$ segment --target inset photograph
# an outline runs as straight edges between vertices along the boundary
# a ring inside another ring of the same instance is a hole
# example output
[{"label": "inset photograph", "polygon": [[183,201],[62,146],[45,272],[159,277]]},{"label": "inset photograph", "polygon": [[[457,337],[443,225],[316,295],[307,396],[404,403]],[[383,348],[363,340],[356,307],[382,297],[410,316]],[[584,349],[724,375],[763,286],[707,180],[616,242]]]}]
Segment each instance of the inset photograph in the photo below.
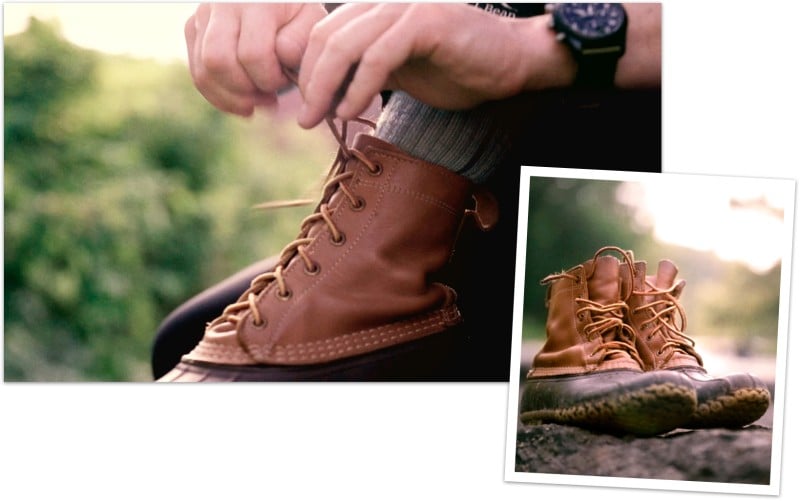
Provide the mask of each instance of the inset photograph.
[{"label": "inset photograph", "polygon": [[522,167],[505,475],[507,481],[761,494],[778,494],[795,186],[792,180]]}]

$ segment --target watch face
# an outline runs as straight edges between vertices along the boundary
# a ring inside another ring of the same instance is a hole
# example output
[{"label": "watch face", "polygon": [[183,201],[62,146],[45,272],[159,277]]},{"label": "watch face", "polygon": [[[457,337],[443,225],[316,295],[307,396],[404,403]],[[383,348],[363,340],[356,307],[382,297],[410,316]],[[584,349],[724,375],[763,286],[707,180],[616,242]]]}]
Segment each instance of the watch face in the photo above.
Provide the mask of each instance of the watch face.
[{"label": "watch face", "polygon": [[616,32],[623,26],[625,15],[623,8],[620,4],[604,3],[571,3],[569,4],[559,4],[554,14],[559,17],[559,22],[579,36],[588,39],[598,39],[606,37]]}]

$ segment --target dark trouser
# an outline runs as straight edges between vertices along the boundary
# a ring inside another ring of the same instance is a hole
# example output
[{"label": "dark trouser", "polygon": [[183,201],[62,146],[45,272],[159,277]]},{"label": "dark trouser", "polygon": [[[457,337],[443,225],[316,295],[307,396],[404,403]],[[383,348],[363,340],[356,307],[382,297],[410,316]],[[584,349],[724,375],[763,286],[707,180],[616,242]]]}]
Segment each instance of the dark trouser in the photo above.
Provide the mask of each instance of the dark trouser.
[{"label": "dark trouser", "polygon": [[[514,157],[496,170],[486,184],[498,199],[501,217],[494,230],[484,233],[468,224],[464,227],[451,262],[438,277],[457,291],[459,307],[464,318],[462,343],[444,356],[450,361],[441,365],[442,379],[470,381],[508,381],[511,346],[520,165],[608,170],[661,172],[661,91],[655,90],[638,92],[616,92],[595,96],[577,95],[573,93],[552,93],[535,96],[522,108],[530,117],[514,117],[526,122],[525,133],[515,146]],[[206,324],[218,316],[226,306],[236,301],[255,276],[271,268],[275,257],[254,264],[195,296],[172,312],[160,325],[153,344],[152,366],[155,379],[172,369],[202,338]]]}]

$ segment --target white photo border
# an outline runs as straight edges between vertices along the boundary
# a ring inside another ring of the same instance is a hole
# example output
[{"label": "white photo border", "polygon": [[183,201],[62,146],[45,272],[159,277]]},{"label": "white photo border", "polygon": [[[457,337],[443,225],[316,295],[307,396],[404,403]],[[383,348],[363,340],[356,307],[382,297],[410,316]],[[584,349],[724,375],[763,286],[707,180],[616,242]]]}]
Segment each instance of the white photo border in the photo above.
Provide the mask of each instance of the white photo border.
[{"label": "white photo border", "polygon": [[[513,315],[506,444],[505,481],[512,482],[611,487],[766,495],[780,495],[780,483],[787,353],[794,225],[795,193],[796,180],[783,178],[751,178],[740,176],[727,176],[674,173],[653,173],[574,169],[549,167],[521,166]],[[533,178],[549,178],[641,182],[663,177],[684,178],[688,181],[700,178],[718,181],[754,179],[760,182],[773,181],[784,191],[783,198],[786,202],[784,209],[779,309],[775,373],[774,414],[772,433],[771,464],[771,476],[769,485],[760,485],[653,479],[551,474],[547,473],[517,472],[515,468],[516,464],[518,409],[520,385],[519,375],[521,355],[528,221],[530,203],[530,187]]]}]

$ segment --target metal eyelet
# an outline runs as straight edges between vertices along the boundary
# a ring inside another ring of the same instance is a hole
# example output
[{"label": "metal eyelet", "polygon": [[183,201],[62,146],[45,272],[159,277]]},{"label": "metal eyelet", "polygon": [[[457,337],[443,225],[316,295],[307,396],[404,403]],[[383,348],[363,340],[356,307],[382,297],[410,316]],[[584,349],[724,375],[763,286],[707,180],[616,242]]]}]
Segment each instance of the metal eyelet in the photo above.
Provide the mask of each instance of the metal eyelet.
[{"label": "metal eyelet", "polygon": [[265,328],[267,324],[268,323],[266,319],[262,319],[260,322],[256,322],[254,318],[252,321],[251,319],[251,324],[255,327],[261,329]]},{"label": "metal eyelet", "polygon": [[283,294],[278,288],[276,291],[276,297],[281,300],[285,301],[289,300],[292,296],[292,293],[290,289],[286,289],[286,290]]},{"label": "metal eyelet", "polygon": [[320,273],[321,269],[320,265],[317,263],[312,263],[314,267],[310,268],[310,269],[304,266],[303,270],[306,274],[310,276],[314,276]]},{"label": "metal eyelet", "polygon": [[355,211],[359,211],[363,210],[366,206],[366,202],[364,198],[359,196],[360,197],[356,197],[356,203],[354,204],[351,203],[350,206],[351,210]]},{"label": "metal eyelet", "polygon": [[340,233],[340,235],[338,239],[335,238],[332,234],[329,239],[332,244],[336,246],[341,246],[345,244],[346,238],[344,233]]},{"label": "metal eyelet", "polygon": [[369,169],[368,167],[368,173],[373,176],[379,176],[383,173],[383,168],[381,164],[377,162],[374,163],[375,170]]}]

